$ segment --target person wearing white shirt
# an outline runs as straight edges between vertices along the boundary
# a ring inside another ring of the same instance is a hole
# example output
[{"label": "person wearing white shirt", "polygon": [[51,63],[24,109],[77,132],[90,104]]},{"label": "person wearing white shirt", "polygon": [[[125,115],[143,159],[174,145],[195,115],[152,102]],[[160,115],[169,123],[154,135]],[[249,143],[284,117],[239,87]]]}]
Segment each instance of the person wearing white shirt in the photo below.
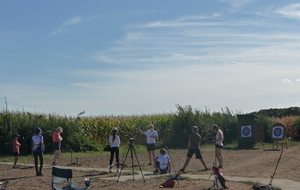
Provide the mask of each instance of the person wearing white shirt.
[{"label": "person wearing white shirt", "polygon": [[218,160],[219,164],[218,168],[223,168],[223,160],[221,152],[221,150],[223,147],[223,143],[222,143],[224,139],[224,137],[223,133],[216,124],[212,127],[213,132],[217,133],[216,134],[215,139],[213,141],[215,144],[215,155]]},{"label": "person wearing white shirt", "polygon": [[118,130],[115,126],[114,128],[113,126],[112,131],[113,134],[109,136],[110,153],[110,165],[109,172],[113,172],[111,171],[112,169],[112,164],[114,156],[115,153],[116,157],[117,172],[120,172],[119,165],[119,147],[121,143],[120,142],[120,138],[117,134]]},{"label": "person wearing white shirt", "polygon": [[156,173],[165,174],[170,170],[169,166],[171,166],[170,162],[170,158],[167,154],[166,156],[166,151],[164,148],[160,150],[160,155],[156,157],[156,162],[155,166],[156,170],[152,173]]},{"label": "person wearing white shirt", "polygon": [[155,164],[155,159],[156,155],[155,157],[156,140],[158,140],[158,135],[157,131],[154,130],[154,125],[150,124],[152,125],[149,125],[148,129],[149,130],[144,132],[139,128],[140,133],[147,136],[147,148],[149,160],[149,164],[147,165],[152,165],[152,160],[153,160]]}]

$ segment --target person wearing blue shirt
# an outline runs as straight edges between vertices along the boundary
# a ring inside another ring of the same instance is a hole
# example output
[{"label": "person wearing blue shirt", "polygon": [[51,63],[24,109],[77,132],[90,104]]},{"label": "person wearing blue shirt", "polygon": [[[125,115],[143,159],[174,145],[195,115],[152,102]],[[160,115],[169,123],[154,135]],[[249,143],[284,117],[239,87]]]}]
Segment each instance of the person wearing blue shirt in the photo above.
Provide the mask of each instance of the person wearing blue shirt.
[{"label": "person wearing blue shirt", "polygon": [[[42,132],[41,128],[37,127],[35,130],[36,135],[32,137],[31,141],[32,145],[32,154],[34,158],[35,169],[36,171],[36,176],[45,176],[42,174],[43,160],[43,152],[45,151],[43,137],[41,134]],[[38,169],[38,157],[40,162],[40,166]]]}]

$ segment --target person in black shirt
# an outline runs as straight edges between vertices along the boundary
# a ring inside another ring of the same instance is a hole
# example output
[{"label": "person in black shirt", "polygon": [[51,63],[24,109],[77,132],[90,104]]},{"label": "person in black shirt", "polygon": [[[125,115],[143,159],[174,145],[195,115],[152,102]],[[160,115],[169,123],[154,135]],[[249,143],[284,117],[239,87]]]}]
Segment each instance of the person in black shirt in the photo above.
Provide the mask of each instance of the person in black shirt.
[{"label": "person in black shirt", "polygon": [[190,160],[194,154],[196,155],[196,159],[199,159],[202,164],[205,168],[205,170],[209,170],[206,165],[205,161],[203,159],[200,151],[201,137],[198,133],[198,128],[197,126],[193,126],[192,128],[192,132],[189,137],[188,142],[188,151],[186,160],[182,169],[180,169],[181,172],[185,172],[185,168],[186,168],[190,161]]}]

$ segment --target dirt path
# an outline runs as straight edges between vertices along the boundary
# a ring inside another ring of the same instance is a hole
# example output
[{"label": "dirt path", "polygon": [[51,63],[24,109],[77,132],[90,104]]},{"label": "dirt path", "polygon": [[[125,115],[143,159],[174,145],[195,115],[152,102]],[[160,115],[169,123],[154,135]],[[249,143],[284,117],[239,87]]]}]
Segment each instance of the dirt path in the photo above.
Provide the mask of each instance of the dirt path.
[{"label": "dirt path", "polygon": [[[156,174],[151,173],[153,172],[146,171],[142,171],[143,175],[141,174],[139,169],[135,168],[134,172],[138,172],[134,176],[130,175],[122,175],[121,173],[120,178],[118,174],[114,175],[113,177],[101,178],[103,180],[107,180],[118,181],[122,182],[135,179],[136,180],[141,180],[146,179],[144,180],[155,179],[162,175]],[[288,179],[277,179],[277,178],[273,180],[272,185],[275,186],[279,187],[283,190],[286,190],[299,189],[300,185],[300,182],[295,181]],[[229,176],[225,176],[227,181],[227,184],[230,184],[230,182],[247,182],[251,181],[254,182],[258,182],[261,184],[268,184],[271,178],[245,177]],[[62,166],[58,166],[61,168],[66,168],[78,171],[84,171],[88,172],[90,171],[102,173],[100,172],[107,172],[107,168],[94,168],[80,167]],[[204,180],[208,180],[210,175],[210,174],[203,175],[187,173],[188,174],[183,174],[182,177],[199,180],[199,179]],[[13,163],[7,162],[0,162],[0,165],[9,165],[9,166],[13,165]],[[19,164],[28,167],[33,167],[33,164]],[[53,166],[47,165],[45,165],[44,168],[50,168]],[[132,170],[125,170],[124,168],[123,173],[129,172]],[[209,178],[212,182],[213,178],[213,177]]]},{"label": "dirt path", "polygon": [[[222,171],[228,181],[228,186],[234,187],[230,189],[250,189],[249,185],[238,183],[239,181],[254,182],[258,182],[265,185],[269,183],[270,177],[273,173],[281,151],[271,149],[272,147],[262,146],[258,148],[249,150],[241,150],[233,148],[225,148],[222,152],[224,160],[224,168]],[[101,153],[87,156],[83,154],[79,155],[79,162],[83,165],[79,167],[70,167],[76,172],[76,176],[82,180],[81,178],[87,175],[98,178],[95,181],[92,189],[121,189],[125,190],[130,189],[157,189],[157,184],[164,179],[158,175],[152,175],[153,166],[148,166],[148,160],[147,153],[139,153],[138,158],[147,182],[147,188],[138,181],[132,182],[132,176],[124,175],[120,177],[121,184],[111,183],[112,180],[117,180],[117,173],[109,174],[107,169],[109,158],[109,153]],[[300,165],[298,164],[300,160],[300,145],[294,146],[284,150],[272,184],[285,190],[300,189]],[[32,189],[36,189],[41,190],[40,185],[36,181],[36,176],[34,175],[33,162],[29,160],[30,164],[24,164],[18,163],[23,167],[19,170],[11,169],[12,163],[4,162],[0,163],[0,181],[6,180],[10,180],[12,184],[13,190],[18,189],[22,189],[22,186],[28,185],[29,180],[33,179]],[[192,158],[186,170],[187,173],[181,176],[187,178],[200,180],[200,182],[182,182],[178,188],[182,189],[183,184],[187,186],[187,188],[206,189],[213,183],[211,178],[207,181],[210,171],[202,171],[203,167],[199,160]],[[185,161],[187,150],[178,150],[174,149],[169,151],[176,170],[180,169]],[[47,178],[39,178],[39,183],[44,183],[44,187],[49,187],[49,182],[51,179],[51,166],[52,158],[45,161],[45,171]],[[201,151],[207,166],[210,166],[214,160],[214,149],[202,149]],[[65,167],[64,165],[70,161],[70,155],[63,153],[59,161],[61,164],[57,167]],[[131,160],[129,159],[125,161],[128,166],[131,166]],[[134,179],[141,179],[141,175],[137,174]],[[234,188],[235,187],[241,187],[244,185],[245,188]],[[140,171],[136,167],[134,171]]]}]

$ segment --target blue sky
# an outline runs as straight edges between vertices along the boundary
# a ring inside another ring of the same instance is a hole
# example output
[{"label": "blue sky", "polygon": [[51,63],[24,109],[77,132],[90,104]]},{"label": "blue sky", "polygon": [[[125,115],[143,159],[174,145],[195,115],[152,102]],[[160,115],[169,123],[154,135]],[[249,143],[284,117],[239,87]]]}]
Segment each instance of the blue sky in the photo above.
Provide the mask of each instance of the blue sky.
[{"label": "blue sky", "polygon": [[114,0],[110,1],[98,0],[81,1],[77,0],[25,1],[18,0],[12,1],[0,0],[0,99],[0,108],[6,109],[5,97],[9,110],[22,110],[41,113],[52,113],[75,116],[85,109],[85,116],[110,115],[130,115],[170,113],[176,111],[176,104],[183,106],[188,105],[201,110],[219,111],[226,107],[233,111],[241,111],[246,113],[263,109],[300,106],[300,34],[300,2],[291,0],[176,0],[168,1]]}]

